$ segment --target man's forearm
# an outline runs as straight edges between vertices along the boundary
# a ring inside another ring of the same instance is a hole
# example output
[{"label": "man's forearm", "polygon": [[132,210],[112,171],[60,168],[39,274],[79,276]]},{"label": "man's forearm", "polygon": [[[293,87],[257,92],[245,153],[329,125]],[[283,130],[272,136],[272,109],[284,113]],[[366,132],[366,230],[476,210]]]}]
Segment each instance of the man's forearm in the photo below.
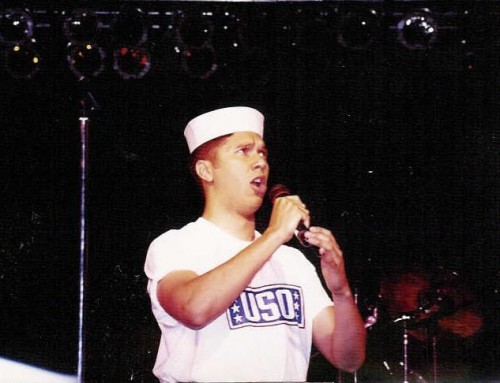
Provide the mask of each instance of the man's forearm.
[{"label": "man's forearm", "polygon": [[267,233],[256,240],[229,260],[208,272],[202,275],[173,273],[158,283],[158,298],[161,305],[168,313],[188,327],[195,329],[201,329],[225,311],[250,282],[253,277],[274,252],[281,244],[281,238],[273,233]]},{"label": "man's forearm", "polygon": [[335,364],[340,368],[346,371],[353,372],[360,368],[363,363],[365,358],[366,338],[366,332],[362,318],[351,293],[342,295],[334,295],[333,299],[335,303],[335,326],[334,335],[332,338],[332,354],[336,356]]}]

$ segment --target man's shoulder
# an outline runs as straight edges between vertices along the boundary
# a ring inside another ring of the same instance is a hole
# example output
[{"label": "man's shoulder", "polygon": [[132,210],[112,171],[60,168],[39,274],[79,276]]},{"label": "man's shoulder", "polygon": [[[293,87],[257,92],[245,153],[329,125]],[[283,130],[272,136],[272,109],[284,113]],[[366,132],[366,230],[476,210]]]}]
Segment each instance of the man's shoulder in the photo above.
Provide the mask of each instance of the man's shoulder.
[{"label": "man's shoulder", "polygon": [[196,233],[202,231],[202,224],[199,218],[198,220],[190,222],[179,228],[173,228],[168,230],[161,234],[153,240],[153,243],[159,243],[167,241],[167,242],[185,238],[186,237],[190,237]]}]

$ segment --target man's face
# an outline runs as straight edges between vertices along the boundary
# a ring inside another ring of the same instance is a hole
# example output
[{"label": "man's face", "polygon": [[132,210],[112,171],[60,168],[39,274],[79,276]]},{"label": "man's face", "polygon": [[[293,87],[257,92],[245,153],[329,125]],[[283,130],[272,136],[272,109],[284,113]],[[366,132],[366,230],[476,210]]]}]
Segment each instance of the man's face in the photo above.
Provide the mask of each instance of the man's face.
[{"label": "man's face", "polygon": [[213,183],[217,192],[217,196],[227,207],[239,210],[244,208],[244,213],[248,213],[252,214],[259,208],[266,193],[269,170],[267,159],[267,150],[264,141],[258,134],[251,132],[237,132],[228,137],[219,147],[216,151],[215,157],[213,160],[213,170],[214,174]]}]

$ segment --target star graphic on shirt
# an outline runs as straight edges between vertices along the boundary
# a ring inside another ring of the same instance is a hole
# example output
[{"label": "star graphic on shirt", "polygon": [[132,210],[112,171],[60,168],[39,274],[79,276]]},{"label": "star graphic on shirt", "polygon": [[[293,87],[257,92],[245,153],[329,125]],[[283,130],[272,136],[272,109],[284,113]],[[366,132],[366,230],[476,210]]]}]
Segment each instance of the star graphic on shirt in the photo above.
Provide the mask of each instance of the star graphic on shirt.
[{"label": "star graphic on shirt", "polygon": [[235,313],[239,313],[240,311],[240,306],[235,303],[234,303],[232,307],[231,308],[232,312]]},{"label": "star graphic on shirt", "polygon": [[298,311],[299,311],[300,307],[299,303],[297,302],[295,302],[294,305],[295,310]]},{"label": "star graphic on shirt", "polygon": [[300,297],[297,291],[295,291],[294,294],[294,298],[295,300],[299,300],[299,296]]},{"label": "star graphic on shirt", "polygon": [[234,318],[234,321],[237,323],[241,323],[242,321],[242,316],[238,315],[237,314]]}]

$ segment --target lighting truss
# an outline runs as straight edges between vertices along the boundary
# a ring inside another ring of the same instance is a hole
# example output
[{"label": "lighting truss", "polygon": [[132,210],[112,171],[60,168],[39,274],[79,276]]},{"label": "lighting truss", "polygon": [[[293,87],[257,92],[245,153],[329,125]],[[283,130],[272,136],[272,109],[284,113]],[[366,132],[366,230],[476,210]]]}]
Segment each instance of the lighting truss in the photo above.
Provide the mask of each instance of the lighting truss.
[{"label": "lighting truss", "polygon": [[[85,2],[85,7],[43,6],[41,1],[25,8],[7,2],[0,10],[0,44],[3,72],[18,78],[31,78],[60,68],[56,61],[67,61],[65,70],[78,80],[96,78],[107,75],[129,80],[143,79],[152,73],[173,73],[196,79],[206,80],[233,66],[248,62],[249,53],[267,49],[271,60],[273,49],[310,54],[326,51],[361,51],[373,49],[387,49],[418,52],[425,51],[460,52],[465,55],[473,55],[477,44],[485,44],[498,38],[500,15],[497,1],[476,2],[447,5],[440,2],[391,1],[175,1],[151,1]],[[25,71],[14,70],[13,62],[23,62]]]}]

